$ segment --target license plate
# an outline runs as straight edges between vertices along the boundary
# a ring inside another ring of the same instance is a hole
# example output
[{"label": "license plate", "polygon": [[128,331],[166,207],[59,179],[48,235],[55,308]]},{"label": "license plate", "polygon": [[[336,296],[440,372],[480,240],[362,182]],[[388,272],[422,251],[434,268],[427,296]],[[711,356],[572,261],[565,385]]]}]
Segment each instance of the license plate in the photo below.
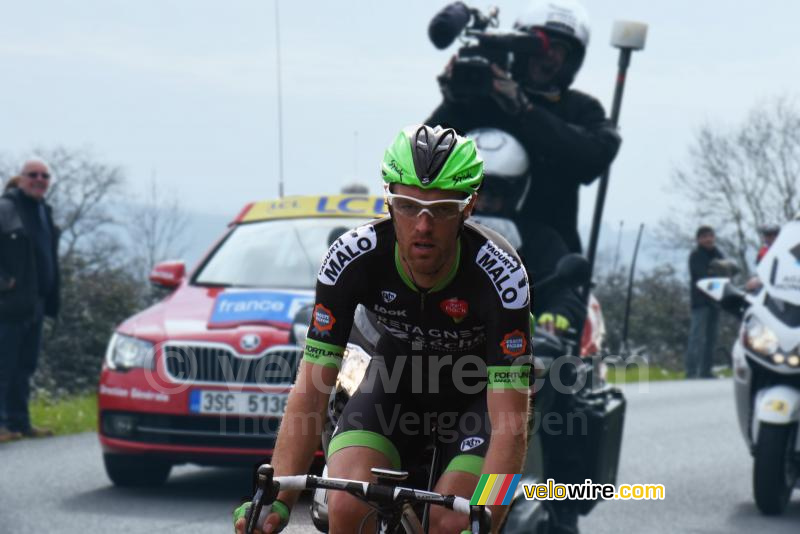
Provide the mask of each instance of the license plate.
[{"label": "license plate", "polygon": [[190,396],[190,409],[191,413],[273,416],[281,416],[284,412],[289,394],[279,393],[255,393],[193,390]]}]

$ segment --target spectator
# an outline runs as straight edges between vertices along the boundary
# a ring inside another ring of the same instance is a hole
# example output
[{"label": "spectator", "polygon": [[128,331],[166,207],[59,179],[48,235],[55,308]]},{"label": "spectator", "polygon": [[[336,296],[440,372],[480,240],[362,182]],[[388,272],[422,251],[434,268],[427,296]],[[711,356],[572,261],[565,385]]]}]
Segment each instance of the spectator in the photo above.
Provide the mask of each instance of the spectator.
[{"label": "spectator", "polygon": [[780,226],[775,224],[768,224],[759,227],[759,232],[761,235],[763,243],[757,254],[756,263],[758,264],[768,251],[770,247],[777,237],[780,231]]},{"label": "spectator", "polygon": [[688,347],[686,355],[686,378],[712,378],[711,369],[713,350],[716,342],[719,314],[719,310],[711,299],[702,293],[696,286],[698,280],[709,277],[709,268],[712,260],[724,258],[715,245],[715,232],[710,226],[700,226],[696,233],[697,246],[691,253],[689,257],[689,266],[691,289],[691,320]]},{"label": "spectator", "polygon": [[[758,265],[766,254],[777,237],[780,230],[780,226],[772,224],[759,226],[759,232],[762,238],[762,245],[757,252],[756,261],[756,265]],[[756,274],[748,280],[745,285],[745,290],[752,293],[756,293],[764,286]]]},{"label": "spectator", "polygon": [[20,175],[7,184],[0,201],[0,443],[23,437],[40,437],[52,435],[52,430],[32,426],[28,407],[31,377],[35,370],[40,349],[44,316],[56,317],[59,304],[58,233],[53,221],[51,207],[43,200],[50,183],[50,170],[42,160],[26,161]]}]

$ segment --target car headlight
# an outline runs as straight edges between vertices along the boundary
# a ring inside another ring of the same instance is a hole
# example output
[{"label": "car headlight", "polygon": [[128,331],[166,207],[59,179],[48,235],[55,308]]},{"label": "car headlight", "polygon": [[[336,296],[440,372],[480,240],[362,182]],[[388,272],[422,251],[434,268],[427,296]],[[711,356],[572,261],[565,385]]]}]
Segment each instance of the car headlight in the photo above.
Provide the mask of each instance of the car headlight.
[{"label": "car headlight", "polygon": [[371,358],[361,347],[353,344],[348,344],[343,357],[342,367],[338,375],[337,382],[339,387],[345,391],[349,396],[353,396],[364,377]]},{"label": "car headlight", "polygon": [[154,343],[118,333],[113,333],[106,352],[106,364],[112,369],[148,368],[152,366],[154,350]]},{"label": "car headlight", "polygon": [[777,335],[771,329],[766,326],[759,320],[752,315],[745,326],[744,336],[747,347],[760,354],[769,356],[777,352],[779,348]]}]

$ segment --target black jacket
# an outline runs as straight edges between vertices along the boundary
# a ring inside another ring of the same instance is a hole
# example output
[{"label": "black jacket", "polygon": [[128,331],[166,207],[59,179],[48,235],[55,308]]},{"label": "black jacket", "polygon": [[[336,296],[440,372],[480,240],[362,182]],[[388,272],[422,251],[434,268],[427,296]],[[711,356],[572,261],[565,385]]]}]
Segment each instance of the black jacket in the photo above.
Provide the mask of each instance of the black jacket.
[{"label": "black jacket", "polygon": [[532,296],[531,311],[538,320],[540,315],[547,312],[561,315],[568,319],[572,328],[582,329],[586,315],[586,308],[579,295],[577,288],[555,284],[539,285],[542,281],[554,274],[558,261],[569,252],[565,244],[556,231],[545,225],[537,223],[531,223],[529,234],[529,241],[523,244],[518,251],[524,262],[532,288]]},{"label": "black jacket", "polygon": [[689,260],[689,266],[691,289],[691,309],[714,305],[714,301],[697,288],[696,283],[700,279],[709,277],[709,267],[712,260],[724,258],[722,254],[716,247],[709,250],[703,247],[698,246],[690,253]]},{"label": "black jacket", "polygon": [[616,130],[606,117],[602,105],[594,98],[584,93],[571,89],[564,92],[557,102],[541,97],[532,98],[533,109],[518,116],[507,116],[491,98],[477,98],[473,101],[456,103],[444,101],[424,123],[455,128],[461,134],[478,127],[492,127],[501,129],[515,136],[527,149],[531,162],[532,188],[516,221],[524,241],[529,231],[527,221],[539,221],[552,227],[562,236],[570,251],[581,252],[581,245],[577,227],[579,188],[581,184],[589,184],[607,169],[617,153],[621,140]]},{"label": "black jacket", "polygon": [[[0,321],[23,321],[33,318],[36,308],[36,302],[40,297],[36,245],[33,238],[37,233],[34,227],[36,223],[23,207],[22,191],[13,188],[0,196]],[[58,264],[58,231],[53,222],[51,207],[45,204],[47,222],[50,230],[54,273],[50,291],[44,296],[44,314],[53,318],[57,315],[59,307],[60,280]],[[9,287],[13,278],[15,286]]]}]

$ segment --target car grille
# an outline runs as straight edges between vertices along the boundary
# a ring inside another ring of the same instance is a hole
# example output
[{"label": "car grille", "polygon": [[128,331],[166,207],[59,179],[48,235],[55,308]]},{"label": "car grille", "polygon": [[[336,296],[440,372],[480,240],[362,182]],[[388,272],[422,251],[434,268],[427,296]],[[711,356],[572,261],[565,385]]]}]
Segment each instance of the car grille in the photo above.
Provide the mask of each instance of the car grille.
[{"label": "car grille", "polygon": [[288,345],[273,347],[258,357],[242,357],[229,348],[218,345],[179,345],[169,344],[164,347],[163,355],[167,372],[174,381],[187,383],[239,384],[259,385],[266,384],[289,384],[293,383],[299,361],[302,355],[302,349],[296,346]]}]

